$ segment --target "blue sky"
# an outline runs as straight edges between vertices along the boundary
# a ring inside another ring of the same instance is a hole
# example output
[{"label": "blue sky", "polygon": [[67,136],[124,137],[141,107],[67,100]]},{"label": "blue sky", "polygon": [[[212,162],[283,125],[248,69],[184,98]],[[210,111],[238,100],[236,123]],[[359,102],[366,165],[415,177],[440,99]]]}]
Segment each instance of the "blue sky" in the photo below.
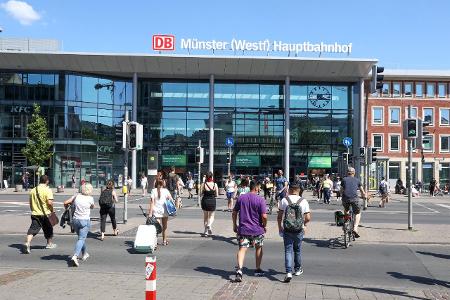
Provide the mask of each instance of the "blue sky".
[{"label": "blue sky", "polygon": [[[63,51],[145,53],[155,53],[151,49],[151,38],[154,33],[174,34],[178,38],[196,38],[204,40],[230,40],[234,38],[255,41],[266,39],[290,42],[326,42],[353,43],[351,58],[378,58],[381,64],[389,68],[414,69],[450,69],[450,1],[442,0],[380,0],[376,1],[362,0],[320,0],[264,1],[242,0],[212,1],[200,0],[128,1],[98,0],[94,1],[82,0],[25,0],[29,7],[16,0],[0,0],[0,25],[3,29],[1,37],[53,38],[63,41]],[[259,52],[251,55],[264,55]]]}]

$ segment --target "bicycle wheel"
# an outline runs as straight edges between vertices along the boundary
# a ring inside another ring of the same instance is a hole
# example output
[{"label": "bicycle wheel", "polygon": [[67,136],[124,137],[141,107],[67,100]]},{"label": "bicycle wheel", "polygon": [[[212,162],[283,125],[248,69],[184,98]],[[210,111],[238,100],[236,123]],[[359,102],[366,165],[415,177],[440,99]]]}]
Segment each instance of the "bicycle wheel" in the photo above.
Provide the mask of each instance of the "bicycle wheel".
[{"label": "bicycle wheel", "polygon": [[348,248],[350,244],[350,237],[349,239],[350,235],[349,228],[348,229],[349,225],[349,224],[348,222],[344,224],[344,244],[345,248]]}]

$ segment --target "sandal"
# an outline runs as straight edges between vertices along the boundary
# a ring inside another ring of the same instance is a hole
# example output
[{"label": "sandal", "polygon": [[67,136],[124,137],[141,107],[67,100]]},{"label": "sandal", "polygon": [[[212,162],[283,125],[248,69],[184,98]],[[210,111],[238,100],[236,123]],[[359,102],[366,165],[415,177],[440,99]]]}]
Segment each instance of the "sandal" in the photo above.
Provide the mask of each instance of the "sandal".
[{"label": "sandal", "polygon": [[165,246],[169,245],[169,242],[167,241],[163,241],[162,245]]}]

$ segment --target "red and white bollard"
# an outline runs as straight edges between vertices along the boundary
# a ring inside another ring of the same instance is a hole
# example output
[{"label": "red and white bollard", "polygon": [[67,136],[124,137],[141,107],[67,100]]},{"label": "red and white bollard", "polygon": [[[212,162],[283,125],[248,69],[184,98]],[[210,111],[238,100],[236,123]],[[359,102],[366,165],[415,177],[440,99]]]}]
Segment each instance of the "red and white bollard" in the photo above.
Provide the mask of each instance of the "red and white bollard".
[{"label": "red and white bollard", "polygon": [[156,256],[147,256],[146,259],[146,265],[145,269],[146,275],[146,286],[145,299],[148,300],[156,300]]}]

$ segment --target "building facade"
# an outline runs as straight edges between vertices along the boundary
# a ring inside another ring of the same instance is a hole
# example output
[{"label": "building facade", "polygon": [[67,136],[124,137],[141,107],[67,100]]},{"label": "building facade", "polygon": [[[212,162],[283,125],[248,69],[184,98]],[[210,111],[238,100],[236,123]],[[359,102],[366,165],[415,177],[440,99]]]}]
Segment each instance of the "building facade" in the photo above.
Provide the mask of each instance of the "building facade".
[{"label": "building facade", "polygon": [[408,150],[407,141],[403,138],[402,127],[403,120],[409,117],[407,106],[411,105],[411,118],[419,118],[431,124],[427,129],[430,133],[429,137],[424,141],[423,151],[416,149],[414,141],[413,146],[413,152],[412,177],[413,183],[420,181],[427,187],[431,179],[435,178],[442,186],[449,182],[450,178],[450,73],[442,71],[415,71],[410,70],[386,71],[381,92],[373,95],[367,94],[368,100],[368,144],[380,150],[377,156],[379,161],[371,167],[372,186],[380,176],[387,176],[392,188],[399,177],[405,184],[408,161]]},{"label": "building facade", "polygon": [[338,173],[342,154],[347,149],[341,141],[346,137],[353,137],[353,144],[350,148],[358,149],[362,144],[363,80],[376,60],[273,58],[235,57],[83,54],[73,53],[8,53],[1,54],[0,63],[0,152],[4,167],[4,177],[12,185],[20,182],[21,175],[30,167],[20,150],[25,146],[27,134],[26,128],[31,117],[33,103],[40,104],[54,143],[52,159],[45,166],[55,185],[70,186],[73,176],[78,181],[84,179],[100,187],[108,179],[119,181],[123,178],[122,123],[126,111],[130,112],[130,118],[144,125],[144,149],[129,157],[130,174],[136,183],[139,173],[148,171],[148,154],[158,153],[158,169],[167,169],[174,164],[178,173],[196,172],[195,149],[200,141],[207,152],[202,171],[212,170],[218,180],[227,173],[225,138],[233,137],[231,172],[238,174],[263,175],[282,168],[291,177],[295,174]]}]

